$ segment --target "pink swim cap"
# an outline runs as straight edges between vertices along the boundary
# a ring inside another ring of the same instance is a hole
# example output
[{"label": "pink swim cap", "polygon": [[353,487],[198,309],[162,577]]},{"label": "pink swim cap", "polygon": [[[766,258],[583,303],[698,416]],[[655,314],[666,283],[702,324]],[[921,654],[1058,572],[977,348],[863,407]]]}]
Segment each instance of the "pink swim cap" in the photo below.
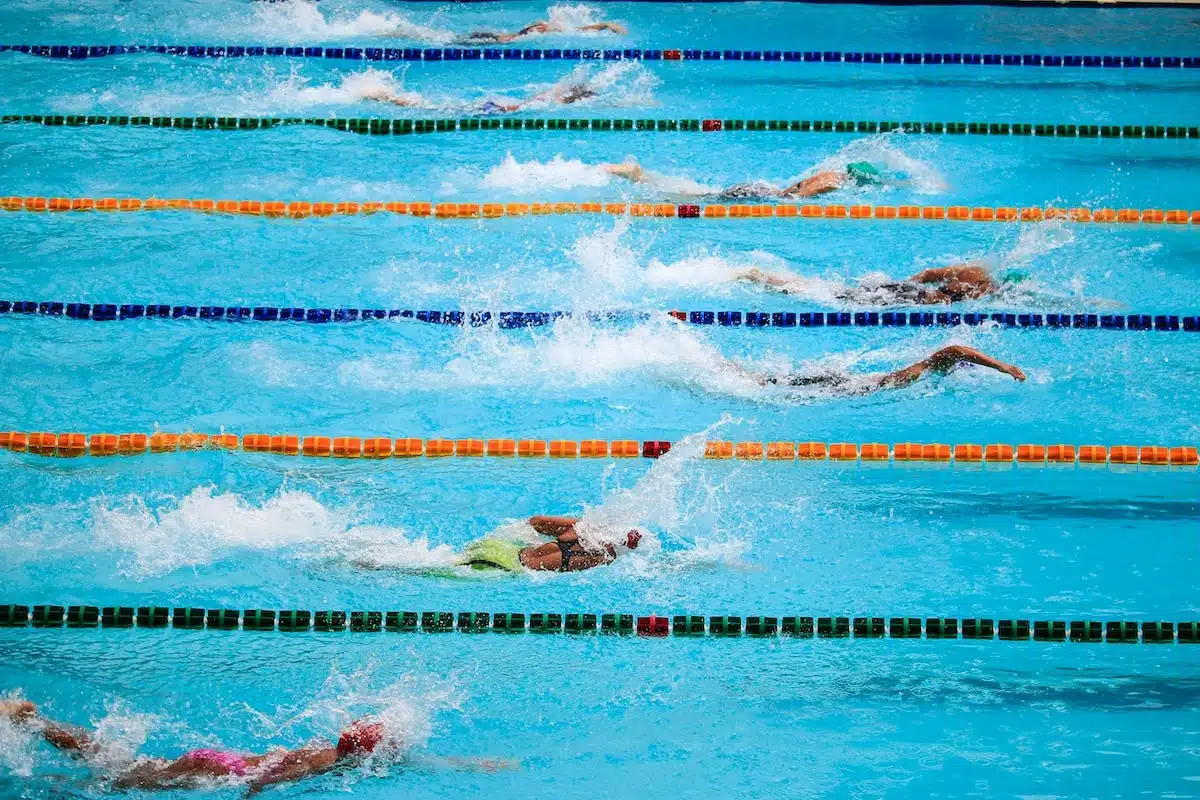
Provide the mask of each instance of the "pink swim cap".
[{"label": "pink swim cap", "polygon": [[384,727],[382,723],[376,722],[370,722],[365,718],[360,718],[342,730],[337,746],[337,753],[339,760],[351,756],[359,756],[371,753],[384,738]]}]

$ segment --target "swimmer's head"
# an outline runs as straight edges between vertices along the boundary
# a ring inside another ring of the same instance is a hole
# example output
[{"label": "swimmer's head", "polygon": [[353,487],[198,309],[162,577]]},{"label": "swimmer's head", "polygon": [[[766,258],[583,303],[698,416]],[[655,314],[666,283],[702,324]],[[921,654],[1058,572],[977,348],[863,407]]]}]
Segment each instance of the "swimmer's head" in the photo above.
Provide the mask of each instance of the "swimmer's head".
[{"label": "swimmer's head", "polygon": [[384,737],[384,725],[376,721],[372,721],[368,718],[359,718],[342,730],[337,745],[337,756],[338,760],[355,757],[359,758],[364,757],[374,751]]},{"label": "swimmer's head", "polygon": [[585,84],[576,84],[568,88],[561,96],[561,102],[567,104],[590,98],[597,96],[597,92]]},{"label": "swimmer's head", "polygon": [[875,166],[868,162],[864,161],[852,162],[846,165],[846,173],[854,183],[860,186],[869,185],[877,185],[883,183],[883,177],[881,173]]}]

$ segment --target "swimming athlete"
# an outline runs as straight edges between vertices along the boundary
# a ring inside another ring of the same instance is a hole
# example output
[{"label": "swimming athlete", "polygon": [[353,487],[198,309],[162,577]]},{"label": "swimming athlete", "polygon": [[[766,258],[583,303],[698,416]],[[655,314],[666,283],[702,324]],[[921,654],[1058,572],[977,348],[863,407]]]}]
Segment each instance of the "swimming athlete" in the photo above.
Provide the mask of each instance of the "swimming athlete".
[{"label": "swimming athlete", "polygon": [[[525,101],[512,102],[488,99],[472,106],[469,110],[475,113],[484,114],[509,113],[517,111],[528,105],[548,103],[553,104],[568,105],[597,96],[598,92],[585,83],[578,83],[562,88],[556,86]],[[422,99],[418,96],[397,95],[384,87],[361,96],[365,100],[383,102],[402,107],[415,107],[421,105]]]},{"label": "swimming athlete", "polygon": [[[697,195],[721,200],[768,199],[793,199],[811,197],[835,191],[850,183],[858,186],[879,185],[885,183],[885,176],[877,167],[866,161],[848,163],[843,170],[828,170],[819,172],[786,187],[780,187],[765,181],[757,181],[735,185],[718,192],[704,192]],[[630,158],[621,163],[607,163],[599,165],[601,169],[611,175],[629,180],[634,183],[655,183],[657,176],[644,168],[635,160]]]},{"label": "swimming athlete", "polygon": [[735,362],[728,362],[731,368],[762,385],[779,385],[820,389],[844,396],[861,396],[885,389],[898,389],[911,385],[929,373],[944,375],[964,364],[972,364],[986,367],[1009,375],[1019,382],[1027,380],[1024,372],[1019,368],[988,356],[975,349],[960,345],[953,345],[938,350],[925,359],[902,369],[887,373],[856,375],[844,372],[831,371],[782,375],[772,375],[749,370]]},{"label": "swimming athlete", "polygon": [[[458,564],[483,569],[498,569],[514,572],[523,570],[566,572],[581,571],[611,563],[619,554],[619,545],[605,544],[599,549],[588,548],[580,541],[575,527],[580,519],[571,517],[538,515],[529,518],[528,523],[540,535],[553,537],[554,541],[534,546],[526,546],[521,543],[497,537],[489,537],[467,545]],[[636,550],[643,535],[634,528],[626,533],[623,549]]]},{"label": "swimming athlete", "polygon": [[[227,750],[206,748],[192,750],[175,759],[139,758],[119,773],[110,785],[116,789],[137,789],[152,790],[197,788],[224,779],[239,779],[248,785],[248,794],[254,794],[271,785],[299,780],[360,762],[385,740],[385,728],[381,722],[360,717],[342,730],[337,742],[312,745],[293,750],[276,749],[265,754],[242,754]],[[0,701],[0,715],[17,723],[39,728],[43,738],[53,746],[82,756],[98,752],[101,748],[92,733],[81,727],[60,724],[40,716],[31,701]],[[448,763],[490,771],[510,765],[505,762],[489,759],[469,763],[451,758]]]},{"label": "swimming athlete", "polygon": [[[505,44],[533,35],[568,32],[567,28],[560,23],[552,21],[538,20],[513,33],[508,33],[484,31],[474,32],[456,40],[456,44],[479,45],[484,44]],[[628,31],[623,25],[610,22],[599,22],[571,28],[575,32],[608,32],[624,36]]]},{"label": "swimming athlete", "polygon": [[[1005,286],[1026,280],[1026,274],[1017,270],[1009,270],[996,279],[983,263],[967,262],[944,267],[923,270],[902,281],[842,288],[834,292],[834,297],[839,300],[864,305],[926,305],[947,304],[970,299],[979,299],[999,293]],[[785,294],[805,292],[805,279],[786,273],[770,273],[755,267],[735,273],[734,279],[756,284]]]}]

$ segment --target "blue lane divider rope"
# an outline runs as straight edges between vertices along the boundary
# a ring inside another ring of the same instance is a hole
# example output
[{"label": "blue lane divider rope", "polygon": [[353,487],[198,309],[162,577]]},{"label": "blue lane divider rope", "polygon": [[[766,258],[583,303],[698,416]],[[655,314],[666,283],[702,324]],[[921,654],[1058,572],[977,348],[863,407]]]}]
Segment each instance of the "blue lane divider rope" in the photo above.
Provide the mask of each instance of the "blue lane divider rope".
[{"label": "blue lane divider rope", "polygon": [[[994,324],[1007,328],[1101,329],[1107,330],[1200,332],[1200,315],[1098,314],[1089,313],[935,312],[873,311],[844,312],[688,311],[651,311],[615,310],[583,312],[578,315],[591,321],[646,320],[664,312],[678,321],[696,325],[759,328],[884,327],[938,327]],[[432,324],[481,326],[495,323],[500,328],[538,327],[577,315],[569,311],[502,311],[422,310],[363,308],[323,308],[147,304],[101,304],[0,300],[0,315],[39,315],[101,322],[150,318],[161,320],[207,320],[322,323],[409,319]]]},{"label": "blue lane divider rope", "polygon": [[668,49],[601,49],[433,48],[398,48],[238,45],[13,45],[0,45],[0,52],[9,51],[56,59],[79,60],[125,54],[152,53],[203,58],[285,57],[362,61],[423,61],[427,62],[517,60],[522,61],[558,60],[717,61],[875,64],[883,65],[996,66],[1018,67],[1191,69],[1200,67],[1200,56],[1073,55],[898,52]]}]

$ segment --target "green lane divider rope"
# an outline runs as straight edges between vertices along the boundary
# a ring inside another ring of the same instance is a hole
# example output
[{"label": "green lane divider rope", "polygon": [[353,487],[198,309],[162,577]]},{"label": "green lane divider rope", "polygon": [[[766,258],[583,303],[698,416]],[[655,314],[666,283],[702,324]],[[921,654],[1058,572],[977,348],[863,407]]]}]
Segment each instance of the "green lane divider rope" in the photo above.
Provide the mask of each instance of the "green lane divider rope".
[{"label": "green lane divider rope", "polygon": [[214,130],[252,130],[291,126],[314,126],[362,134],[397,135],[471,131],[515,130],[558,131],[651,131],[712,132],[731,131],[810,132],[872,134],[898,131],[913,134],[953,135],[1028,136],[1082,139],[1110,138],[1123,139],[1200,139],[1200,126],[1067,124],[988,122],[955,122],[703,119],[619,119],[603,118],[553,119],[490,118],[444,119],[255,117],[82,116],[71,115],[2,115],[0,123],[23,123],[72,127],[100,126]]},{"label": "green lane divider rope", "polygon": [[1141,643],[1200,643],[1200,621],[1173,622],[1112,620],[1051,620],[860,616],[856,617],[651,615],[575,613],[504,613],[425,611],[249,610],[151,606],[136,607],[72,605],[0,605],[0,627],[29,629],[166,628],[201,630],[368,632],[398,632],[599,633],[649,636],[776,637],[843,639],[1001,640],[1006,641]]}]

